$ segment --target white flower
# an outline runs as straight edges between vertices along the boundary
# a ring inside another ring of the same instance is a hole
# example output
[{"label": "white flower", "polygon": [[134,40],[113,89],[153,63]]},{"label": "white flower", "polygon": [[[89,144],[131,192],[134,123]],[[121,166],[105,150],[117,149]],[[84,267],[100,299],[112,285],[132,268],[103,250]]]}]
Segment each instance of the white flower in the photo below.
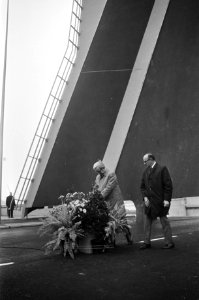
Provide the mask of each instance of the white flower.
[{"label": "white flower", "polygon": [[86,213],[88,211],[85,209],[83,209],[83,213]]},{"label": "white flower", "polygon": [[72,197],[72,194],[71,193],[67,193],[66,196],[67,198]]}]

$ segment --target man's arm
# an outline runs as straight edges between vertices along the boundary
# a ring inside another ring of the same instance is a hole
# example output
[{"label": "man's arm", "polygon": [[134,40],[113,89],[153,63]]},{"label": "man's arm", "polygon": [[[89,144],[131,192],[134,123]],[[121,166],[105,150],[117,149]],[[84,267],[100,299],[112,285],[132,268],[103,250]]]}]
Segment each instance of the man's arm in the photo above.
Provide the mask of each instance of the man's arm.
[{"label": "man's arm", "polygon": [[112,191],[117,184],[117,178],[115,173],[111,173],[108,178],[107,184],[105,188],[101,191],[101,193],[104,199],[105,198],[112,192]]},{"label": "man's arm", "polygon": [[8,208],[9,204],[9,198],[7,196],[6,201],[6,205]]},{"label": "man's arm", "polygon": [[147,197],[147,191],[144,178],[144,174],[143,174],[140,187],[141,192],[143,199],[146,197]]},{"label": "man's arm", "polygon": [[147,198],[147,193],[144,179],[144,175],[143,174],[140,187],[141,193],[146,207],[147,206],[148,207],[150,203],[148,197]]}]

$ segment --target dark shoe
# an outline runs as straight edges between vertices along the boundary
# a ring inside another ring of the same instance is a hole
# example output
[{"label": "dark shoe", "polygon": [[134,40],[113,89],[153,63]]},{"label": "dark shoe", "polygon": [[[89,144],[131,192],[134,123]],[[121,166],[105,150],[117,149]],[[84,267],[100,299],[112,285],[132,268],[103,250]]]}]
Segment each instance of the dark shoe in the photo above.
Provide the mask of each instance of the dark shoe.
[{"label": "dark shoe", "polygon": [[175,247],[174,243],[170,244],[167,244],[162,247],[162,249],[171,249]]},{"label": "dark shoe", "polygon": [[146,244],[145,242],[144,244],[140,246],[140,250],[143,250],[151,248],[151,244]]}]

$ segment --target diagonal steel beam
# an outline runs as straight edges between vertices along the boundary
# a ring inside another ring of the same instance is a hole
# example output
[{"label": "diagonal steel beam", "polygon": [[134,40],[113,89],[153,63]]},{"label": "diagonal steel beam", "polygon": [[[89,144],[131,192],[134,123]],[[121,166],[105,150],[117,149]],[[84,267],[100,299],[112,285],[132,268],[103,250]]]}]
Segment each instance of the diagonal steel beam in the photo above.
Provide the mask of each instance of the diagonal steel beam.
[{"label": "diagonal steel beam", "polygon": [[109,169],[114,170],[116,169],[128,132],[139,98],[152,56],[158,39],[159,35],[166,13],[170,0],[156,0],[153,7],[141,44],[139,49],[133,69],[130,78],[118,115],[116,119],[110,139],[104,155],[103,161]]}]

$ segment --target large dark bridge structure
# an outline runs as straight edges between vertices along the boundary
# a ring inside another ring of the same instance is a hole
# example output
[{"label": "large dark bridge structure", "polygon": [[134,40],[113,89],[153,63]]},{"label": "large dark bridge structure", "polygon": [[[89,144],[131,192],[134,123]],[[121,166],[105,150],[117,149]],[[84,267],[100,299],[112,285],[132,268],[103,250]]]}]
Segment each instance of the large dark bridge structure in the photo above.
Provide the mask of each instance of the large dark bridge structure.
[{"label": "large dark bridge structure", "polygon": [[143,171],[142,157],[145,152],[153,152],[159,162],[168,166],[174,183],[174,198],[186,197],[199,195],[198,166],[199,140],[198,136],[199,128],[199,0],[84,0],[78,1],[80,9],[78,18],[79,22],[78,44],[73,67],[61,94],[59,104],[56,108],[50,128],[31,179],[27,192],[22,200],[16,195],[25,206],[27,212],[40,207],[55,205],[59,203],[58,197],[69,189],[79,191],[88,192],[94,180],[92,165],[99,158],[103,159],[109,168],[116,171],[125,199],[132,199],[137,206],[141,200],[139,188],[141,175]]}]

